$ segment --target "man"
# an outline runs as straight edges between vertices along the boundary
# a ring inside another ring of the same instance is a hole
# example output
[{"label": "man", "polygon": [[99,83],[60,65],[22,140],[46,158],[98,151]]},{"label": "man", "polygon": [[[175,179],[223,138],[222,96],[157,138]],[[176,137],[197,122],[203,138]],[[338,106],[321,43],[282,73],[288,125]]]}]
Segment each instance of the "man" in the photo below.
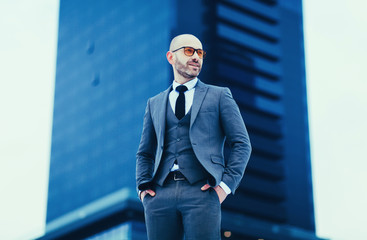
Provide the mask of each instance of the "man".
[{"label": "man", "polygon": [[[221,215],[220,206],[229,193],[234,193],[239,184],[242,177],[250,155],[251,149],[249,138],[239,110],[228,88],[218,87],[202,83],[197,77],[200,73],[205,55],[200,40],[189,34],[183,34],[174,38],[166,55],[168,62],[172,65],[174,76],[173,84],[165,91],[148,100],[145,115],[141,140],[137,154],[136,172],[137,184],[140,199],[143,203],[148,236],[149,240],[173,240],[184,239],[189,240],[220,239]],[[229,158],[225,161],[223,155],[223,149],[225,138],[229,143],[231,150]]]}]

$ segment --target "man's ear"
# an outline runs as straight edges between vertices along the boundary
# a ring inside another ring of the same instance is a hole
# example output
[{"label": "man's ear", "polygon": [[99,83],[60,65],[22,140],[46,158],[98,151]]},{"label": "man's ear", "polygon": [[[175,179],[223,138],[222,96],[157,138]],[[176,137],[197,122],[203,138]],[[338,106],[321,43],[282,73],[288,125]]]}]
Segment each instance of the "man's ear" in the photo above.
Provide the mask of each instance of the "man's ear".
[{"label": "man's ear", "polygon": [[173,57],[174,59],[174,57],[172,52],[168,51],[166,55],[168,61],[172,66],[174,63]]}]

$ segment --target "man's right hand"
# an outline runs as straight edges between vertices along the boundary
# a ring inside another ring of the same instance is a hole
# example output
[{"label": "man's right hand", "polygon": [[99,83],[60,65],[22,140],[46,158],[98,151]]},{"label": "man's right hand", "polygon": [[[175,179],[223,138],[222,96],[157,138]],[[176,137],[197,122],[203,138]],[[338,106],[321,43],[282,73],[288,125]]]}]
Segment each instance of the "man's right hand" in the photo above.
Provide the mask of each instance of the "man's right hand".
[{"label": "man's right hand", "polygon": [[143,201],[143,200],[146,195],[147,194],[148,194],[153,197],[155,196],[155,192],[153,190],[149,189],[147,190],[145,190],[140,193],[140,200]]}]

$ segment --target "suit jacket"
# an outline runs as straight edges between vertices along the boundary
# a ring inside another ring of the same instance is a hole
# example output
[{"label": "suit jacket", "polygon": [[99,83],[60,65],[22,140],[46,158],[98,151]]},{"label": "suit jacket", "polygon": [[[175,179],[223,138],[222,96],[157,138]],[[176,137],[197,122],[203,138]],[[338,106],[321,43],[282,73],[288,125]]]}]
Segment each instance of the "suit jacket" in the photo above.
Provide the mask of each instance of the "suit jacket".
[{"label": "suit jacket", "polygon": [[[206,84],[203,83],[199,80],[195,88],[194,98],[191,110],[191,115],[189,135],[192,147],[197,158],[205,169],[212,175],[215,180],[215,185],[217,185],[222,181],[229,187],[234,194],[243,176],[245,168],[249,159],[251,151],[251,147],[249,137],[244,123],[238,107],[233,98],[229,89]],[[143,127],[140,144],[137,153],[136,172],[137,190],[144,190],[152,187],[152,182],[160,163],[164,147],[166,115],[166,107],[168,103],[168,96],[172,88],[171,86],[168,89],[153,97],[148,100],[145,112]],[[225,140],[228,141],[231,150],[228,158],[225,162],[223,150]]]}]

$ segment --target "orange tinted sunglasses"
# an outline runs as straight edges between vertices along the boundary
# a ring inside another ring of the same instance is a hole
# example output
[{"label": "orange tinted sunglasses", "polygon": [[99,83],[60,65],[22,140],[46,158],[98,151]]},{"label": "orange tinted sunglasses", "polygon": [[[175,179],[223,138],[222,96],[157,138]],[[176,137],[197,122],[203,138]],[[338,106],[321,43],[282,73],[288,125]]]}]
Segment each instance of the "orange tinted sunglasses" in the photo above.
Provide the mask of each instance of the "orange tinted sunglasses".
[{"label": "orange tinted sunglasses", "polygon": [[184,49],[184,54],[187,56],[193,56],[196,51],[197,53],[199,58],[204,59],[206,55],[206,52],[204,50],[200,49],[196,49],[192,47],[184,46],[182,47],[181,47],[177,49],[172,51],[173,52],[175,52],[181,49]]}]

